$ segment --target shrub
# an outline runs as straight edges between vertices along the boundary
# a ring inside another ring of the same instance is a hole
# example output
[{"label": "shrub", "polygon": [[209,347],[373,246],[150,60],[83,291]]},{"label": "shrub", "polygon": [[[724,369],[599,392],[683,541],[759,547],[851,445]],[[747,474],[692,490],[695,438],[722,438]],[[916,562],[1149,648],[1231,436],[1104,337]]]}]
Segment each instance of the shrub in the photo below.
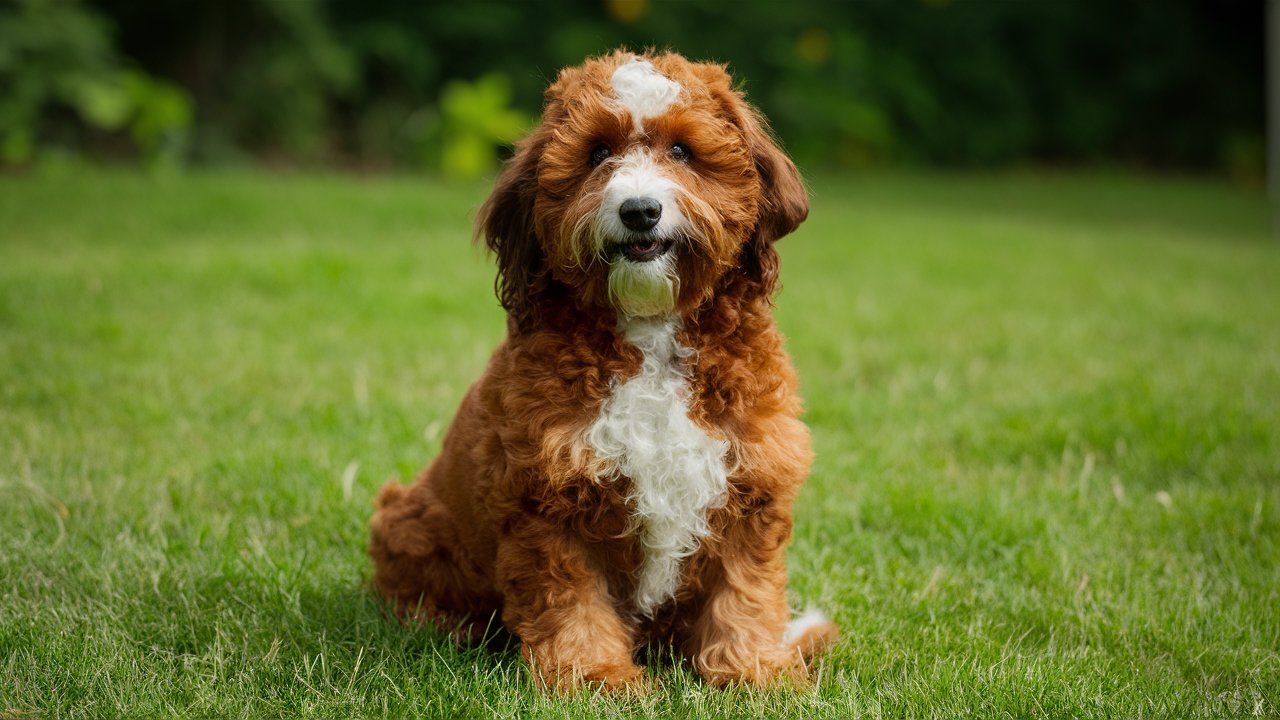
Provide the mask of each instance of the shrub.
[{"label": "shrub", "polygon": [[76,0],[16,0],[0,10],[0,123],[0,161],[11,164],[33,161],[45,145],[83,146],[86,140],[78,130],[81,125],[108,134],[127,135],[138,153],[152,164],[176,164],[183,156],[187,132],[192,122],[192,103],[186,91],[172,83],[163,81],[123,62],[114,49],[109,23]]}]

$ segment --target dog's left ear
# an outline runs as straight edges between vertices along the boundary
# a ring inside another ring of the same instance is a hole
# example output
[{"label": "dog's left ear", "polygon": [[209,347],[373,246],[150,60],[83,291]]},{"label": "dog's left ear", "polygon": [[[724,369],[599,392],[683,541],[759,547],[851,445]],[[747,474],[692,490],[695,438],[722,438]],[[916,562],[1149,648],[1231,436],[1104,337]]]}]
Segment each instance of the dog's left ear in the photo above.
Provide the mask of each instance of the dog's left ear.
[{"label": "dog's left ear", "polygon": [[761,192],[758,233],[763,241],[772,242],[794,231],[807,217],[809,209],[808,196],[798,169],[793,162],[779,147],[763,119],[755,109],[743,102],[742,115],[742,126],[748,140],[761,183]]},{"label": "dog's left ear", "polygon": [[759,283],[762,294],[771,295],[776,286],[780,261],[772,243],[796,229],[807,218],[809,207],[807,192],[797,167],[779,146],[761,114],[746,101],[742,93],[732,88],[732,81],[724,65],[698,63],[693,70],[712,88],[732,121],[742,132],[751,153],[760,182],[760,193],[756,228],[742,251],[741,266],[750,278]]},{"label": "dog's left ear", "polygon": [[760,282],[764,295],[771,295],[777,284],[779,268],[779,257],[772,243],[795,230],[807,217],[809,209],[808,196],[798,169],[777,144],[764,120],[755,109],[741,100],[741,127],[746,135],[760,180],[761,186],[757,227],[744,252],[744,268]]}]

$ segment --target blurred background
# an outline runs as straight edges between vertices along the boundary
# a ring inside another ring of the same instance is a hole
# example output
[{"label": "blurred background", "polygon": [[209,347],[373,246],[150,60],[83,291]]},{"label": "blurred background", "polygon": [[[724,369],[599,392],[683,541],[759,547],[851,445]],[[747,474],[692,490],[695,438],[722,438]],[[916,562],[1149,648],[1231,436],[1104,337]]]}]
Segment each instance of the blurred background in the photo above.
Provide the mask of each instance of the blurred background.
[{"label": "blurred background", "polygon": [[1259,184],[1264,174],[1264,4],[1258,0],[1047,0],[1020,2],[996,0],[728,0],[697,3],[656,0],[569,0],[553,2],[449,2],[395,0],[0,0],[0,165],[19,169],[63,162],[139,162],[155,167],[238,164],[373,171],[426,171],[464,179],[492,172],[507,145],[531,126],[539,111],[542,89],[560,67],[618,46],[671,48],[695,58],[725,61],[806,171],[882,166],[995,167],[1017,165],[1097,165],[1214,174]]}]

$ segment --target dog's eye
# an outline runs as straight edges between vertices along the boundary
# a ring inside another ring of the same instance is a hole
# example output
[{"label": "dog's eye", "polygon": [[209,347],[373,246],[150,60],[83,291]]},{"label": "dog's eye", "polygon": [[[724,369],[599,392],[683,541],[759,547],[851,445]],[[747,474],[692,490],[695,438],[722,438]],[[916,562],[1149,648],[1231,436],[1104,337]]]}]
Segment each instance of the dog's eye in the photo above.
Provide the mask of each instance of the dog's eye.
[{"label": "dog's eye", "polygon": [[689,148],[682,143],[674,143],[670,149],[670,155],[678,161],[688,163],[692,158],[692,154]]},{"label": "dog's eye", "polygon": [[607,145],[601,144],[595,147],[591,152],[589,158],[590,165],[594,167],[598,166],[611,155],[611,150]]}]

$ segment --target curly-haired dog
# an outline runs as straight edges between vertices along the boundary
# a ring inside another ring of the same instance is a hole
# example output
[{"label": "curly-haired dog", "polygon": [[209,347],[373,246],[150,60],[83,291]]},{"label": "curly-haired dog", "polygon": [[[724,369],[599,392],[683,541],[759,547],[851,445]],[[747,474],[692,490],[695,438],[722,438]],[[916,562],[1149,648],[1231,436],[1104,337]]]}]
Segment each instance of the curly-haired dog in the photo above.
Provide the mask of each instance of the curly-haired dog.
[{"label": "curly-haired dog", "polygon": [[562,71],[547,91],[541,125],[520,143],[480,213],[478,230],[497,257],[499,296],[508,313],[508,335],[462,403],[437,459],[411,487],[390,483],[380,491],[371,525],[377,589],[405,613],[425,616],[465,637],[478,633],[495,611],[518,638],[539,682],[564,691],[589,683],[619,689],[643,682],[634,654],[647,641],[671,642],[710,683],[770,684],[780,678],[803,679],[809,659],[836,638],[836,627],[816,612],[789,623],[784,553],[792,528],[792,504],[810,468],[811,451],[792,366],[770,312],[779,266],[773,243],[804,221],[809,205],[798,170],[771,139],[760,116],[733,87],[724,66],[690,62],[675,53],[637,56],[620,51]]}]

